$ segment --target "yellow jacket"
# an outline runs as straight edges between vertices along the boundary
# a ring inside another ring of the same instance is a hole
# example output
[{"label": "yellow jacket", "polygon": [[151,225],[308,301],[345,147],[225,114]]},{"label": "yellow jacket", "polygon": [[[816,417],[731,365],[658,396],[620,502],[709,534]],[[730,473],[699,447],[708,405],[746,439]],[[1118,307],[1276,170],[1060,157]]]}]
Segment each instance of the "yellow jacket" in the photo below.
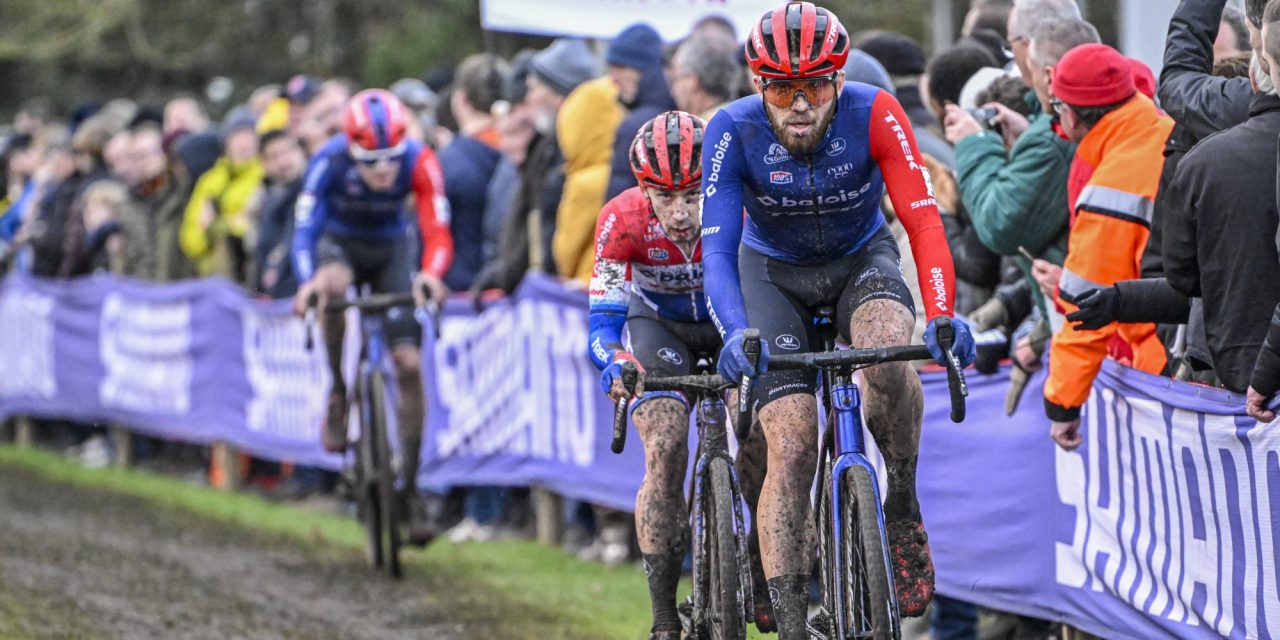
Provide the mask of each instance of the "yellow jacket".
[{"label": "yellow jacket", "polygon": [[556,218],[556,226],[552,244],[553,257],[560,275],[589,284],[594,266],[594,234],[596,219],[603,205],[611,172],[611,162],[616,129],[623,117],[623,111],[617,100],[617,88],[608,77],[602,77],[582,84],[567,96],[557,116],[557,137],[564,157],[565,182]]},{"label": "yellow jacket", "polygon": [[[181,248],[196,264],[199,275],[208,275],[217,268],[213,256],[216,242],[226,235],[243,238],[249,226],[247,211],[252,199],[263,182],[264,174],[260,161],[256,159],[239,167],[232,167],[225,156],[218,159],[214,166],[200,177],[187,204],[179,236]],[[218,213],[213,223],[207,228],[201,227],[201,215],[206,202],[211,202]]]},{"label": "yellow jacket", "polygon": [[[1093,289],[1114,285],[1117,281],[1140,278],[1140,262],[1149,236],[1155,198],[1164,160],[1163,151],[1174,122],[1158,111],[1150,100],[1139,94],[1123,106],[1105,116],[1093,127],[1077,148],[1073,175],[1087,177],[1074,204],[1067,252],[1056,300],[1069,313],[1077,308],[1071,301]],[[1074,419],[1090,394],[1091,385],[1114,339],[1118,338],[1133,352],[1133,367],[1159,375],[1168,359],[1151,323],[1112,324],[1097,330],[1076,330],[1069,321],[1051,342],[1050,373],[1045,388],[1045,411],[1051,419],[1062,421]]]}]

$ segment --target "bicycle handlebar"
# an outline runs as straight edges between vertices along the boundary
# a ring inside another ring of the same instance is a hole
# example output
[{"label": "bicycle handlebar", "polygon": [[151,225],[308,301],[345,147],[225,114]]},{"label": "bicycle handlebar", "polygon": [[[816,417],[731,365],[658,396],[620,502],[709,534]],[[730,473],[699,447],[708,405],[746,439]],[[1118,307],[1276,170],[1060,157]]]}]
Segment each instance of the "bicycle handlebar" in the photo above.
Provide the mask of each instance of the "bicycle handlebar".
[{"label": "bicycle handlebar", "polygon": [[[411,294],[392,293],[368,295],[351,300],[345,299],[337,299],[327,300],[323,306],[325,313],[339,313],[354,307],[364,313],[376,313],[399,307],[416,305],[415,295]],[[308,296],[304,313],[305,333],[305,349],[310,352],[314,347],[314,330],[320,298],[319,293],[314,291]],[[434,315],[439,309],[439,301],[433,299],[430,289],[424,284],[419,288],[423,298],[426,302],[425,308]],[[436,324],[437,336],[439,329]]]},{"label": "bicycle handlebar", "polygon": [[[934,360],[928,349],[922,345],[871,348],[775,356],[770,358],[769,365],[770,370],[819,369],[866,366],[890,362],[921,360]],[[955,423],[963,422],[966,414],[965,399],[968,394],[967,384],[958,359],[952,352],[951,348],[954,341],[954,332],[949,318],[943,317],[938,320],[937,332],[939,344],[947,355],[945,364],[947,371],[951,405],[950,419]]]},{"label": "bicycle handlebar", "polygon": [[[734,383],[716,374],[645,378],[643,385],[643,391],[680,391],[688,395],[713,394],[735,387]],[[621,453],[625,446],[628,402],[624,401],[615,403],[615,409],[611,450],[615,453]],[[633,362],[623,363],[622,382],[629,395],[635,397],[639,381],[638,370]]]}]

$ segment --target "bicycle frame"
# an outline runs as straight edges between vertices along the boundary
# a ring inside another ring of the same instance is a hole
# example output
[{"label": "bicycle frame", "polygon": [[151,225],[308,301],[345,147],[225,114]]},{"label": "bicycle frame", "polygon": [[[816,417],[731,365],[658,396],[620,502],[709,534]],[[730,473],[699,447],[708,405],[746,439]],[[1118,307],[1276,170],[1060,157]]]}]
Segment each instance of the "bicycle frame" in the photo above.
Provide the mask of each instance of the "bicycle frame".
[{"label": "bicycle frame", "polygon": [[[372,423],[372,405],[368,396],[372,386],[372,376],[376,370],[381,369],[389,382],[394,381],[394,370],[386,365],[389,352],[381,313],[360,312],[360,320],[362,341],[355,379],[361,418],[360,425],[362,430]],[[388,406],[392,407],[396,406],[395,388],[394,384],[388,384],[388,390],[391,396]],[[399,443],[387,433],[388,445],[392,447],[398,447]],[[366,434],[360,433],[361,438]]]},{"label": "bicycle frame", "polygon": [[[823,469],[829,456],[832,461],[832,471],[828,480],[830,497],[829,518],[830,532],[819,531],[818,535],[830,535],[832,543],[828,548],[830,557],[822,560],[828,562],[832,586],[847,584],[851,577],[845,575],[843,563],[834,561],[840,541],[852,533],[845,530],[844,518],[840,517],[846,507],[840,488],[845,474],[851,467],[860,466],[867,470],[871,478],[877,478],[877,472],[866,455],[863,419],[861,413],[861,393],[848,370],[834,371],[822,369],[824,398],[829,418],[821,436],[822,449],[818,469]],[[846,592],[844,588],[831,588],[832,616],[835,622],[836,638],[847,638],[846,621],[844,617]],[[816,320],[824,352],[835,349],[835,328],[829,318]],[[882,499],[878,483],[873,483],[878,529],[885,532]],[[890,589],[890,596],[893,618],[897,617],[898,606],[895,593]],[[887,544],[884,548],[884,566],[891,566]]]},{"label": "bicycle frame", "polygon": [[[845,506],[840,488],[845,472],[853,466],[864,467],[874,479],[878,474],[865,453],[860,391],[849,375],[843,373],[825,378],[835,380],[826,395],[835,424],[828,423],[822,438],[824,445],[824,455],[834,455],[829,489],[831,498],[830,513],[830,534],[834,543],[830,548],[834,549],[850,532],[844,530],[844,519],[837,515],[844,513]],[[836,622],[837,638],[847,637],[843,612],[847,610],[844,600],[846,595],[844,588],[832,589],[833,615]],[[843,562],[830,562],[832,585],[844,585],[852,577],[844,575]],[[878,483],[873,483],[878,528],[883,532],[885,527],[882,499]],[[889,593],[893,617],[897,617],[898,605],[892,588]],[[883,547],[884,566],[892,566],[887,545]]]}]

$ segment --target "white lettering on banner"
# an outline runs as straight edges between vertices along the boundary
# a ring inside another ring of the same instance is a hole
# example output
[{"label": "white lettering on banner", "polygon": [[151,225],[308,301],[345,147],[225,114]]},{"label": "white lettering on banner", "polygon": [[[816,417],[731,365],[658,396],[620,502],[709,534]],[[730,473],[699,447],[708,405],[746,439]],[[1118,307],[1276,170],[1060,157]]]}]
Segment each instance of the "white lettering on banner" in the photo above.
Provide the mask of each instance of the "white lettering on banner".
[{"label": "white lettering on banner", "polygon": [[673,42],[687,35],[691,26],[702,16],[715,15],[730,20],[737,34],[749,35],[762,14],[778,5],[777,0],[486,0],[480,3],[482,26],[487,30],[611,39],[628,26],[640,22],[652,25],[666,42]]},{"label": "white lettering on banner", "polygon": [[193,356],[191,347],[190,304],[185,302],[151,304],[125,300],[120,294],[111,294],[105,297],[100,320],[100,356],[107,373],[99,388],[99,396],[103,406],[162,414],[186,414],[190,408]]},{"label": "white lettering on banner", "polygon": [[[594,367],[583,357],[582,346],[587,340],[586,310],[523,299],[513,307],[491,309],[477,318],[445,318],[435,352],[437,394],[448,412],[448,423],[436,437],[438,458],[452,455],[475,456],[502,453],[588,466],[594,463],[596,401],[600,391],[594,385]],[[547,363],[531,369],[529,362]]]},{"label": "white lettering on banner", "polygon": [[1070,543],[1056,542],[1056,580],[1060,585],[1108,593],[1146,614],[1193,626],[1203,626],[1222,636],[1280,637],[1280,596],[1275,588],[1280,577],[1273,530],[1277,517],[1272,497],[1280,488],[1280,428],[1261,424],[1243,434],[1234,416],[1198,414],[1174,408],[1166,421],[1164,405],[1152,399],[1121,396],[1108,387],[1093,392],[1084,414],[1088,455],[1058,450],[1056,457],[1058,495],[1062,503],[1077,510]]},{"label": "white lettering on banner", "polygon": [[5,363],[0,369],[0,397],[32,396],[49,399],[53,398],[57,391],[54,349],[54,328],[51,314],[56,304],[52,298],[34,293],[10,289],[0,299],[0,353],[5,354]]},{"label": "white lettering on banner", "polygon": [[323,348],[316,348],[309,352],[305,348],[305,325],[294,316],[269,315],[250,308],[241,312],[243,331],[243,351],[247,378],[252,389],[246,412],[248,430],[304,441],[315,441],[326,414],[327,391],[331,384],[331,375]]}]

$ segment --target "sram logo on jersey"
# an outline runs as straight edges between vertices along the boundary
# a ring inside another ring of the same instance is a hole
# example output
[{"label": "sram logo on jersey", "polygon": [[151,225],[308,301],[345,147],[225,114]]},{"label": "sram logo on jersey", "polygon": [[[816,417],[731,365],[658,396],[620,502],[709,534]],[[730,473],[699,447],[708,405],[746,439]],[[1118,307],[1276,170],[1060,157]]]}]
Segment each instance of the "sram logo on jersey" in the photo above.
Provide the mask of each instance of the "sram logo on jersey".
[{"label": "sram logo on jersey", "polygon": [[706,187],[704,191],[704,196],[708,198],[713,197],[716,192],[716,185],[728,148],[730,142],[732,138],[730,133],[726,131],[721,138],[716,144],[711,159],[711,171],[706,180]]},{"label": "sram logo on jersey", "polygon": [[781,171],[774,171],[770,173],[770,183],[782,185],[792,183],[793,178],[791,172]]},{"label": "sram logo on jersey", "polygon": [[947,311],[946,289],[943,271],[940,267],[932,267],[930,271],[930,286],[934,293],[934,305],[939,311]]},{"label": "sram logo on jersey", "polygon": [[710,227],[704,227],[701,232],[701,236],[704,237],[720,232],[720,226],[712,226]]}]

